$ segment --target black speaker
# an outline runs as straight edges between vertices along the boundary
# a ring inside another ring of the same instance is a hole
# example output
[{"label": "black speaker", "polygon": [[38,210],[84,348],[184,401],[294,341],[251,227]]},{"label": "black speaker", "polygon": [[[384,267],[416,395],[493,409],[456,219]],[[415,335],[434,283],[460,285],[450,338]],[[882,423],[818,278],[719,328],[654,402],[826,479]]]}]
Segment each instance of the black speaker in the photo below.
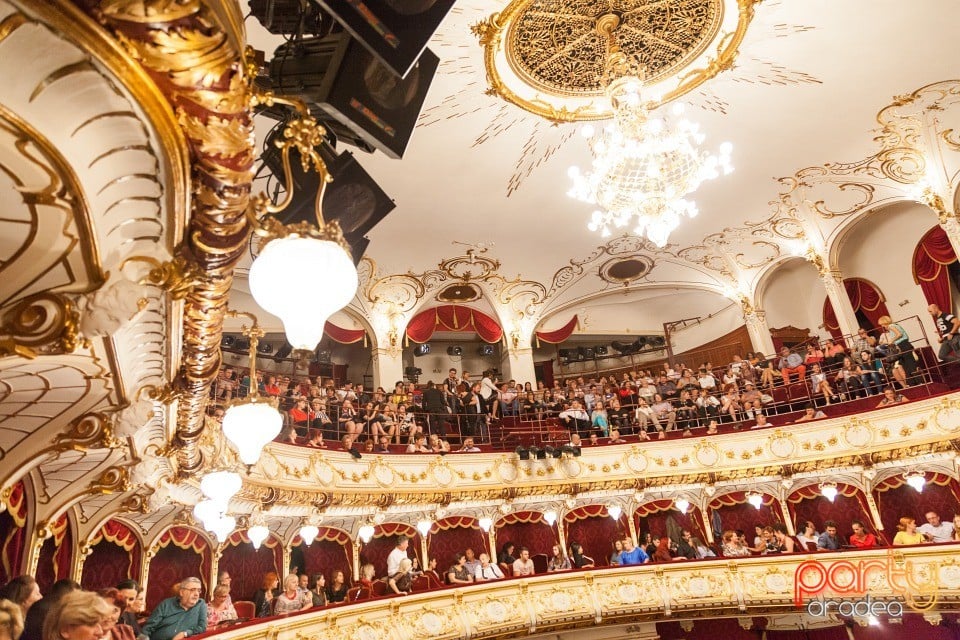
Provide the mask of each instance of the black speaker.
[{"label": "black speaker", "polygon": [[347,34],[341,33],[319,38],[309,38],[284,44],[276,50],[270,64],[270,78],[273,89],[278,94],[297,95],[344,125],[366,142],[394,158],[402,158],[416,124],[429,88],[439,64],[439,58],[429,50],[425,50],[406,76],[401,79]]},{"label": "black speaker", "polygon": [[410,378],[416,377],[422,374],[422,369],[417,367],[411,366],[405,367],[405,375]]},{"label": "black speaker", "polygon": [[395,74],[405,77],[421,55],[426,45],[453,5],[455,0],[317,0],[345,29]]},{"label": "black speaker", "polygon": [[599,346],[595,347],[595,354],[598,356],[604,356],[608,355],[608,347],[604,345]]},{"label": "black speaker", "polygon": [[494,346],[491,344],[482,344],[478,350],[478,354],[485,357],[494,355]]},{"label": "black speaker", "polygon": [[249,6],[250,14],[256,18],[269,32],[278,35],[288,35],[301,34],[324,35],[330,32],[337,24],[332,16],[321,10],[319,6],[311,2],[300,0],[249,0]]},{"label": "black speaker", "polygon": [[431,349],[431,344],[427,343],[416,345],[413,350],[414,356],[422,356],[430,353]]},{"label": "black speaker", "polygon": [[457,345],[455,346],[449,346],[446,351],[448,355],[453,356],[461,356],[463,352],[462,346]]}]

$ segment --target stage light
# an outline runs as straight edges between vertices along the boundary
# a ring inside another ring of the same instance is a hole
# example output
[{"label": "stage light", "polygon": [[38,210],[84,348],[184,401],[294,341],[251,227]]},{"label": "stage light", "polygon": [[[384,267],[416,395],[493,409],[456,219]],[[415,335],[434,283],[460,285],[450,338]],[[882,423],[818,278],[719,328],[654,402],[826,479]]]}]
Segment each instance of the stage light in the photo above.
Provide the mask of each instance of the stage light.
[{"label": "stage light", "polygon": [[520,460],[530,460],[530,451],[521,445],[516,448],[515,452],[518,456]]},{"label": "stage light", "polygon": [[826,482],[819,485],[821,494],[825,497],[831,502],[834,502],[838,494],[837,484],[833,482]]},{"label": "stage light", "polygon": [[415,357],[423,356],[429,354],[431,351],[431,346],[428,342],[423,344],[419,344],[414,347],[413,352]]},{"label": "stage light", "polygon": [[449,356],[461,356],[463,352],[463,348],[458,345],[454,345],[456,346],[451,346],[447,347],[446,351]]},{"label": "stage light", "polygon": [[611,505],[607,507],[607,511],[609,516],[617,522],[622,514],[622,508],[618,505]]}]

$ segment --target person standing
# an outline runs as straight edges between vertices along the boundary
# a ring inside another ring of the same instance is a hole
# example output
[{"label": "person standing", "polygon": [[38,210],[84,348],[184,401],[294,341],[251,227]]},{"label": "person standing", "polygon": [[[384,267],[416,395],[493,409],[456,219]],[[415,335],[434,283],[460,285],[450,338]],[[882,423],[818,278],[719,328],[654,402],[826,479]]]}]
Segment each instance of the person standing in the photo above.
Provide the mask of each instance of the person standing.
[{"label": "person standing", "polygon": [[960,320],[953,314],[945,313],[935,304],[930,304],[928,310],[935,322],[940,339],[940,348],[937,356],[941,362],[960,360]]},{"label": "person standing", "polygon": [[409,545],[409,538],[405,535],[399,535],[395,547],[388,556],[387,561],[387,576],[392,576],[398,572],[401,561],[408,558],[407,549]]}]

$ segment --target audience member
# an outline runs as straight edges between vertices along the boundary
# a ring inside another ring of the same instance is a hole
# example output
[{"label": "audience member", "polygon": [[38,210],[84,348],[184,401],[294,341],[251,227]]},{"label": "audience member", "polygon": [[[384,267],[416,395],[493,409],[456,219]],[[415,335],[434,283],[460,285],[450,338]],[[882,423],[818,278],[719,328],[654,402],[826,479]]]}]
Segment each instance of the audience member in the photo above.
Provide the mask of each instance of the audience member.
[{"label": "audience member", "polygon": [[22,575],[15,578],[10,581],[0,589],[0,599],[5,599],[15,603],[21,608],[21,620],[26,619],[29,610],[33,604],[41,600],[42,596],[37,582],[32,576],[26,575]]},{"label": "audience member", "polygon": [[551,557],[549,558],[548,565],[548,571],[553,572],[571,569],[571,561],[563,554],[562,549],[559,545],[553,545]]},{"label": "audience member", "polygon": [[[26,615],[21,640],[42,640],[44,622],[52,607],[65,595],[81,588],[77,581],[66,580],[59,580],[53,584],[47,595],[35,603],[29,609]],[[135,632],[139,635],[140,629],[139,624],[135,627]],[[136,622],[136,616],[133,621]],[[125,590],[122,591],[126,595]]]},{"label": "audience member", "polygon": [[[97,594],[89,591],[76,590],[65,594],[53,604],[45,620],[43,630],[43,640],[101,640],[107,633],[103,623],[114,614],[115,607]],[[202,620],[205,626],[205,614]],[[159,636],[150,636],[151,640]]]},{"label": "audience member", "polygon": [[741,541],[734,531],[728,530],[722,534],[721,554],[725,557],[741,557],[750,555],[749,549],[742,545]]},{"label": "audience member", "polygon": [[938,514],[934,511],[928,511],[925,515],[926,523],[920,526],[918,530],[923,536],[926,541],[935,543],[948,542],[953,541],[954,527],[952,522],[942,522]]},{"label": "audience member", "polygon": [[278,575],[274,572],[267,572],[264,576],[262,581],[261,588],[256,591],[253,600],[255,607],[256,617],[267,617],[272,615],[273,600],[278,593],[279,581]]},{"label": "audience member", "polygon": [[349,586],[346,582],[344,572],[340,570],[334,570],[331,574],[330,584],[326,588],[327,601],[330,603],[336,603],[345,601]]},{"label": "audience member", "polygon": [[211,600],[207,607],[207,627],[213,627],[223,622],[231,621],[237,619],[238,615],[230,599],[230,587],[219,583],[213,592]]},{"label": "audience member", "polygon": [[860,549],[868,549],[876,546],[876,538],[873,534],[866,531],[863,523],[859,520],[854,520],[851,524],[852,533],[849,538],[849,542],[851,546]]},{"label": "audience member", "polygon": [[785,524],[778,522],[772,526],[778,553],[791,553],[795,551],[795,543],[793,538],[789,535]]},{"label": "audience member", "polygon": [[[187,577],[179,583],[179,595],[162,600],[153,611],[142,630],[143,634],[151,640],[180,640],[207,631],[207,607],[201,596],[202,583],[197,577]],[[68,594],[61,602],[66,602],[75,594]]]},{"label": "audience member", "polygon": [[408,557],[407,551],[409,544],[409,538],[405,535],[399,535],[397,539],[395,546],[388,556],[386,566],[386,576],[392,576],[398,572],[401,561]]},{"label": "audience member", "polygon": [[[133,606],[139,591],[139,584],[133,580],[123,580],[116,587],[119,596],[123,599],[125,604],[119,620],[119,624],[124,624],[130,627],[133,631],[135,636],[140,635],[141,631],[137,612],[133,610]],[[222,571],[217,584],[226,584],[229,593],[230,578],[227,572]],[[80,589],[80,585],[71,581],[67,581],[71,587],[70,591]],[[52,588],[56,588],[57,584],[65,581],[58,581]],[[226,602],[230,602],[229,594]]]},{"label": "audience member", "polygon": [[0,640],[17,640],[22,637],[24,626],[22,613],[20,608],[17,604],[5,599],[0,599]]},{"label": "audience member", "polygon": [[529,550],[525,547],[521,547],[519,552],[521,556],[513,562],[513,575],[516,577],[531,576],[535,574],[535,569],[534,564],[530,556]]},{"label": "audience member", "polygon": [[939,336],[940,347],[938,353],[938,357],[941,362],[946,362],[960,359],[960,319],[949,313],[945,313],[935,304],[930,304],[928,310],[934,320]]},{"label": "audience member", "polygon": [[897,525],[897,532],[893,541],[894,546],[922,544],[925,540],[923,534],[918,531],[916,523],[914,519],[910,517],[901,517]]},{"label": "audience member", "polygon": [[802,526],[797,528],[800,530],[797,536],[798,541],[803,545],[804,549],[808,551],[815,550],[817,546],[819,535],[813,522],[808,520],[802,523]]},{"label": "audience member", "polygon": [[500,579],[504,577],[503,573],[497,565],[490,563],[489,555],[485,553],[481,553],[479,557],[479,564],[476,568],[474,574],[474,579],[478,582]]},{"label": "audience member", "polygon": [[569,546],[570,548],[570,557],[572,568],[590,568],[594,567],[593,559],[587,556],[583,555],[582,545],[576,541],[572,541]]},{"label": "audience member", "polygon": [[312,596],[307,592],[300,589],[300,578],[295,574],[289,574],[284,578],[283,585],[283,591],[273,599],[273,615],[282,615],[305,610],[312,607]]},{"label": "audience member", "polygon": [[452,585],[459,584],[471,584],[474,580],[474,575],[469,570],[466,565],[466,555],[461,552],[456,554],[456,562],[447,571],[447,583]]},{"label": "audience member", "polygon": [[316,573],[311,576],[310,585],[310,594],[313,607],[325,606],[328,602],[325,587],[326,581],[323,573]]},{"label": "audience member", "polygon": [[877,406],[879,408],[907,402],[907,398],[892,387],[888,387],[883,390],[883,396],[880,402]]},{"label": "audience member", "polygon": [[411,592],[413,579],[411,571],[412,563],[410,559],[405,557],[401,561],[395,573],[390,575],[388,581],[388,585],[395,594],[406,594]]},{"label": "audience member", "polygon": [[634,565],[646,563],[649,559],[644,551],[640,548],[634,545],[633,539],[629,536],[625,536],[623,540],[623,550],[620,555],[620,565]]},{"label": "audience member", "polygon": [[784,345],[780,350],[780,360],[778,366],[785,385],[791,384],[791,375],[796,375],[798,382],[802,382],[805,376],[806,368],[803,362],[803,358],[794,350]]},{"label": "audience member", "polygon": [[839,550],[841,547],[841,541],[837,533],[837,523],[831,519],[824,522],[824,532],[820,534],[817,540],[817,548],[820,550]]}]

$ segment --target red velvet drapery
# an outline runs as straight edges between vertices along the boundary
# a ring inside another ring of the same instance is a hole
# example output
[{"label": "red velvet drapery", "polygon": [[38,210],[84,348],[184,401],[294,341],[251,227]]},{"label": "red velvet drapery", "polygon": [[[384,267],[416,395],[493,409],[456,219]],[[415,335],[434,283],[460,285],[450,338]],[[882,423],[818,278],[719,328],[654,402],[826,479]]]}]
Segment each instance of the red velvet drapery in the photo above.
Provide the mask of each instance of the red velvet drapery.
[{"label": "red velvet drapery", "polygon": [[630,533],[626,519],[628,514],[621,514],[620,519],[616,520],[610,517],[604,505],[585,505],[565,514],[564,521],[566,528],[566,539],[568,543],[579,542],[583,548],[583,554],[593,558],[595,566],[605,566],[609,564],[609,559],[612,552],[612,542],[616,539],[621,539]]},{"label": "red velvet drapery", "polygon": [[801,523],[807,520],[814,522],[818,531],[822,531],[824,521],[831,520],[837,522],[839,531],[842,537],[847,537],[851,531],[851,523],[855,520],[860,520],[868,531],[878,533],[870,517],[870,512],[866,497],[861,490],[852,485],[838,482],[837,486],[838,494],[833,502],[822,496],[819,487],[815,485],[809,485],[796,490],[787,497],[788,509],[799,533],[802,528]]},{"label": "red velvet drapery", "polygon": [[413,317],[407,325],[406,334],[409,339],[418,343],[425,343],[430,339],[435,331],[475,331],[483,342],[496,343],[503,337],[503,331],[498,322],[490,316],[478,310],[469,307],[458,305],[442,305],[424,310]]},{"label": "red velvet drapery", "polygon": [[255,593],[262,585],[264,574],[275,571],[282,580],[285,571],[282,565],[283,544],[279,538],[272,534],[262,543],[260,549],[254,549],[245,530],[237,530],[230,535],[224,544],[222,554],[218,565],[219,571],[228,571],[232,580],[231,587],[231,595],[233,600],[252,600]]},{"label": "red velvet drapery", "polygon": [[[854,311],[861,311],[868,319],[872,326],[878,326],[878,319],[885,315],[889,315],[882,292],[870,281],[859,278],[849,278],[844,280],[845,289]],[[842,333],[830,300],[826,298],[823,305],[823,316],[824,324],[834,338],[840,337]]]},{"label": "red velvet drapery", "polygon": [[556,530],[545,522],[541,513],[537,512],[522,511],[508,514],[495,523],[497,546],[498,553],[505,543],[512,542],[516,547],[515,556],[519,557],[519,549],[524,546],[529,549],[531,556],[538,554],[550,554],[553,545],[557,543]]},{"label": "red velvet drapery", "polygon": [[22,564],[25,553],[27,536],[26,529],[28,510],[25,487],[22,482],[17,482],[12,486],[10,494],[5,501],[7,507],[0,515],[0,578],[4,584],[14,577],[21,574],[23,569]]},{"label": "red velvet drapery", "polygon": [[147,597],[147,605],[149,610],[171,594],[170,590],[172,585],[187,577],[196,577],[200,579],[205,593],[209,591],[208,579],[211,560],[211,550],[205,538],[195,530],[181,526],[174,526],[163,533],[158,543],[159,550],[151,562]]},{"label": "red velvet drapery", "polygon": [[535,337],[538,342],[545,342],[551,344],[560,344],[569,338],[577,328],[578,324],[578,316],[574,315],[565,325],[553,331],[535,332]]},{"label": "red velvet drapery", "polygon": [[69,520],[65,512],[51,526],[51,536],[45,540],[40,552],[37,572],[35,577],[42,591],[48,590],[56,580],[70,577],[70,571],[73,549],[72,534]]},{"label": "red velvet drapery", "polygon": [[123,523],[115,520],[108,520],[97,532],[90,541],[92,549],[90,556],[84,562],[81,584],[86,589],[97,590],[114,586],[124,579],[139,579],[142,550],[140,541],[131,529]]},{"label": "red velvet drapery", "polygon": [[915,518],[919,525],[923,523],[924,514],[931,510],[937,512],[943,520],[949,521],[958,510],[960,499],[960,484],[945,473],[925,473],[926,485],[921,493],[907,485],[902,475],[891,476],[874,486],[874,496],[887,535],[891,540],[896,533],[896,526],[900,517],[906,516]]},{"label": "red velvet drapery", "polygon": [[477,558],[482,553],[489,553],[487,536],[480,528],[476,519],[468,516],[456,516],[437,521],[433,526],[428,536],[428,554],[431,559],[436,559],[438,563],[438,570],[442,575],[455,561],[457,554],[464,551],[468,548],[472,549]]},{"label": "red velvet drapery", "polygon": [[679,540],[679,532],[684,529],[689,529],[693,535],[705,543],[707,539],[704,533],[699,509],[694,506],[689,507],[685,514],[676,509],[672,499],[660,499],[639,505],[634,513],[638,535],[642,541],[643,534],[648,532],[655,536],[669,535],[674,541]]},{"label": "red velvet drapery", "polygon": [[298,535],[295,539],[292,546],[301,548],[306,570],[309,574],[323,573],[328,585],[332,580],[333,571],[343,571],[349,583],[352,573],[351,551],[352,541],[349,535],[344,531],[330,527],[320,527],[318,535],[311,545],[304,546]]},{"label": "red velvet drapery", "polygon": [[952,299],[947,266],[957,260],[956,255],[944,230],[938,225],[929,230],[921,239],[915,248],[912,264],[914,280],[921,288],[928,304],[937,304],[942,310],[952,310]]},{"label": "red velvet drapery", "polygon": [[324,333],[333,340],[342,344],[352,344],[364,340],[366,333],[364,329],[358,329],[354,330],[341,328],[327,321],[324,326]]}]

